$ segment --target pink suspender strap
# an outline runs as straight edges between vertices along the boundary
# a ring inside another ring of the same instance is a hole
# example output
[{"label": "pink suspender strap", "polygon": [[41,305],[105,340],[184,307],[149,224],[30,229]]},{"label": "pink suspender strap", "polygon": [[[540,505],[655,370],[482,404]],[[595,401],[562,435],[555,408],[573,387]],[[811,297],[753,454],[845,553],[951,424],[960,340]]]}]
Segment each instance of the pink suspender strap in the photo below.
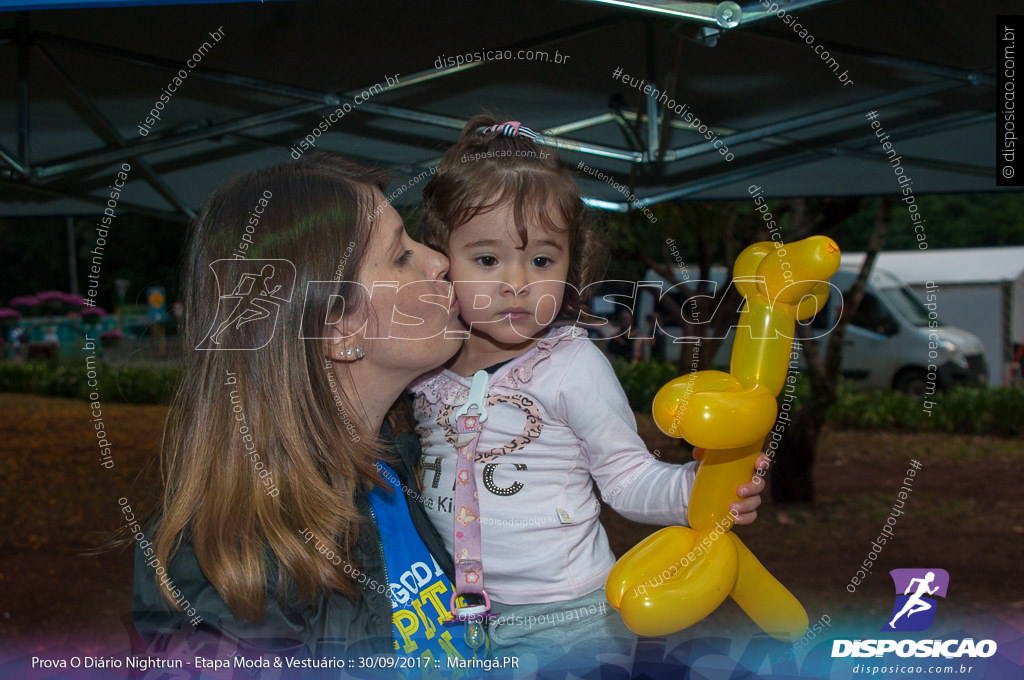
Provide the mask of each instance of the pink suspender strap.
[{"label": "pink suspender strap", "polygon": [[482,612],[476,607],[471,607],[473,615],[490,610],[489,598],[484,590],[479,499],[473,465],[482,424],[487,418],[485,406],[488,376],[486,371],[480,370],[474,376],[468,400],[456,413],[457,447],[457,460],[453,510],[454,520],[454,549],[455,575],[454,590],[450,605],[453,615],[459,615],[454,606],[457,596],[468,594],[479,595],[485,600]]}]

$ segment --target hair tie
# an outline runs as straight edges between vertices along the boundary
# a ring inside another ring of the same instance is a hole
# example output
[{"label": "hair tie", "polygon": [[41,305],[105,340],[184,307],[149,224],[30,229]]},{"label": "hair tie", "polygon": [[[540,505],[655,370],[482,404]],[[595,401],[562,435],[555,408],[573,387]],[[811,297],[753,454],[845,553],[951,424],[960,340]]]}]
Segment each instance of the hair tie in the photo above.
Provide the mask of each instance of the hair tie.
[{"label": "hair tie", "polygon": [[499,131],[502,135],[510,137],[523,136],[535,141],[539,137],[538,133],[516,121],[510,121],[485,127],[480,129],[480,134],[487,134],[492,132]]}]

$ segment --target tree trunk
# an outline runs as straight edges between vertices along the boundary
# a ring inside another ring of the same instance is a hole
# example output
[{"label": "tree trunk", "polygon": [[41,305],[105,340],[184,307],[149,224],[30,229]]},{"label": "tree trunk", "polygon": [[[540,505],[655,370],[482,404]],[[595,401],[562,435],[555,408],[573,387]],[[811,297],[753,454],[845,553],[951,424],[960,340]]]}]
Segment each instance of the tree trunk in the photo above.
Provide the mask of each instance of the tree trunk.
[{"label": "tree trunk", "polygon": [[[812,389],[810,397],[792,410],[790,425],[784,431],[774,460],[770,488],[773,501],[780,503],[812,503],[815,499],[813,472],[819,438],[825,423],[828,410],[837,399],[836,391],[841,370],[842,349],[847,326],[863,297],[868,278],[876,255],[883,247],[888,228],[889,199],[883,198],[877,215],[871,240],[865,252],[865,258],[857,279],[844,300],[842,316],[829,338],[827,349],[823,358],[817,340],[808,339],[809,332],[806,326],[798,324],[799,344],[794,343],[794,350],[798,347],[803,351]],[[794,213],[803,214],[799,208]]]},{"label": "tree trunk", "polygon": [[815,491],[813,479],[813,471],[818,439],[825,420],[828,407],[824,402],[812,398],[795,411],[790,427],[785,432],[776,457],[771,475],[771,492],[773,500],[778,503],[812,503],[815,499]]}]

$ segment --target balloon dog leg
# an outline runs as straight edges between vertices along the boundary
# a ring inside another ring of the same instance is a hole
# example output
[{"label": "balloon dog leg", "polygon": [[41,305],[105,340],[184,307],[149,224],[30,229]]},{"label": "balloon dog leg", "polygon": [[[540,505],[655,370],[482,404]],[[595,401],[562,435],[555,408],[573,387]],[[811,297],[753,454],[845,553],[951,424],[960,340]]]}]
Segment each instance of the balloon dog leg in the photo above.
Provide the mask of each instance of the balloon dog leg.
[{"label": "balloon dog leg", "polygon": [[620,611],[627,626],[638,635],[649,636],[666,635],[693,625],[715,610],[734,589],[737,572],[737,551],[725,531],[695,531],[686,527],[668,527],[652,535],[629,551],[617,562],[606,583],[606,594],[612,606]]},{"label": "balloon dog leg", "polygon": [[734,545],[737,557],[737,574],[731,597],[760,628],[776,639],[786,642],[796,642],[806,633],[809,620],[805,610],[796,598],[777,580],[765,568],[735,534],[729,532],[728,537]]}]

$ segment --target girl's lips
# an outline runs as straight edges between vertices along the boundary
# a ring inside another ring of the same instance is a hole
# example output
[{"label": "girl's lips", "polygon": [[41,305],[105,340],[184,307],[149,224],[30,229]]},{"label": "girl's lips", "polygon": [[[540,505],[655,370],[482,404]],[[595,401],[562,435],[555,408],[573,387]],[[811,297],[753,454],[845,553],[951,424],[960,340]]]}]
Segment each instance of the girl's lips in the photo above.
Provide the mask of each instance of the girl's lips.
[{"label": "girl's lips", "polygon": [[518,309],[504,310],[497,315],[501,318],[508,318],[513,321],[520,321],[528,318],[532,316],[530,312],[524,309],[516,308]]}]

